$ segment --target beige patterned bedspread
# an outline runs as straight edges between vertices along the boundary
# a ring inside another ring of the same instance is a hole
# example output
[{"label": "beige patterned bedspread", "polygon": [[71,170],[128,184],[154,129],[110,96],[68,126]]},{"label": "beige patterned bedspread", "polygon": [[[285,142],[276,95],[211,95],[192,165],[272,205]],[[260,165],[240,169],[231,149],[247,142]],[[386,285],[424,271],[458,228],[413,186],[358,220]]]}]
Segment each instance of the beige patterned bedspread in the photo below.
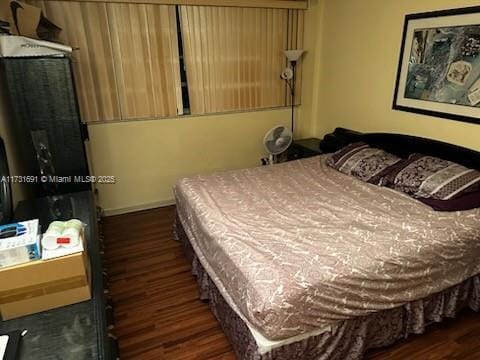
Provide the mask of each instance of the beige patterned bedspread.
[{"label": "beige patterned bedspread", "polygon": [[449,213],[435,212],[425,205],[398,192],[362,182],[328,167],[324,155],[277,165],[195,176],[180,180],[175,188],[179,217],[201,262],[227,301],[240,316],[269,339],[281,339],[297,335],[337,321],[397,306],[442,290],[480,272],[480,210]]}]

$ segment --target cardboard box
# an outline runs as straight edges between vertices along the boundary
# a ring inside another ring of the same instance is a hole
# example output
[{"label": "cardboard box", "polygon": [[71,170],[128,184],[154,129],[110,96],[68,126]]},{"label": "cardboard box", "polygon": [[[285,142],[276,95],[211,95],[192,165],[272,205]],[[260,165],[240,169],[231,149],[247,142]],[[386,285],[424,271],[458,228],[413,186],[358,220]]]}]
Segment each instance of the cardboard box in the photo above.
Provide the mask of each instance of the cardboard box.
[{"label": "cardboard box", "polygon": [[7,320],[76,303],[91,299],[90,278],[90,265],[86,250],[84,252],[44,261],[41,260],[6,268],[0,270],[0,313],[3,320]]},{"label": "cardboard box", "polygon": [[49,40],[53,40],[57,39],[61,29],[56,25],[47,19],[40,8],[15,0],[0,0],[0,25],[2,29],[2,32],[7,32],[13,35],[19,35],[35,39]]}]

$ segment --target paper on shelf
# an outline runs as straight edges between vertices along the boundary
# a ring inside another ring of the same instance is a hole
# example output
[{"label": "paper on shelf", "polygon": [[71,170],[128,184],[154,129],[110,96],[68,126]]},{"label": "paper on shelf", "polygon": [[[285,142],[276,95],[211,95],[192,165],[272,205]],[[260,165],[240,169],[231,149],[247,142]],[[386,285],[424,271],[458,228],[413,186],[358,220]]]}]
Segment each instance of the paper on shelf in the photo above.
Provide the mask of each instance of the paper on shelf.
[{"label": "paper on shelf", "polygon": [[21,36],[9,35],[0,35],[0,57],[32,57],[55,56],[63,57],[67,54],[72,52],[72,47],[56,43],[42,40],[38,40]]},{"label": "paper on shelf", "polygon": [[0,359],[4,359],[4,357],[6,352],[7,346],[9,340],[9,336],[7,335],[2,335],[4,336],[0,336]]}]

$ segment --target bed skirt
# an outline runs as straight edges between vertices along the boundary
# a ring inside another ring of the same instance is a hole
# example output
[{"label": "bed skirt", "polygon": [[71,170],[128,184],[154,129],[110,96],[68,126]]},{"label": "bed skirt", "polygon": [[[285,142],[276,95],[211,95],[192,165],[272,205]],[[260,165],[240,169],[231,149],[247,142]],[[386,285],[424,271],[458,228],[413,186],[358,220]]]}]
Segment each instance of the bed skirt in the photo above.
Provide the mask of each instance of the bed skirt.
[{"label": "bed skirt", "polygon": [[468,279],[460,284],[423,299],[408,303],[403,306],[340,322],[332,331],[276,348],[265,354],[260,354],[257,350],[256,343],[247,326],[226,302],[196,257],[178,217],[175,222],[175,238],[181,242],[185,255],[192,266],[192,272],[196,279],[199,287],[200,299],[207,301],[212,311],[230,342],[237,358],[241,360],[292,360],[296,359],[307,360],[351,360],[362,359],[366,351],[370,349],[387,346],[402,338],[406,338],[410,334],[419,334],[424,332],[426,326],[434,322],[440,322],[444,318],[450,318],[455,317],[456,313],[463,308],[468,307],[476,311],[480,311],[480,274]]}]

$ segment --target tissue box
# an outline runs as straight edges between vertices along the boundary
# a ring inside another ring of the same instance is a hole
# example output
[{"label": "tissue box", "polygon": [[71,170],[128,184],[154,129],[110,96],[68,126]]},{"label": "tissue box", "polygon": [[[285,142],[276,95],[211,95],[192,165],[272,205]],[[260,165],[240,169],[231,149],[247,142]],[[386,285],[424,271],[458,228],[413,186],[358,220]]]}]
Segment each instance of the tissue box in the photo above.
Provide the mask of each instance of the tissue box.
[{"label": "tissue box", "polygon": [[38,219],[10,224],[0,226],[0,234],[6,237],[0,238],[0,269],[4,267],[25,263],[31,261],[41,259],[41,250],[38,231],[39,231]]},{"label": "tissue box", "polygon": [[76,303],[91,299],[90,282],[90,265],[87,253],[83,252],[44,261],[35,261],[15,266],[0,269],[0,313],[3,320],[7,320]]}]

